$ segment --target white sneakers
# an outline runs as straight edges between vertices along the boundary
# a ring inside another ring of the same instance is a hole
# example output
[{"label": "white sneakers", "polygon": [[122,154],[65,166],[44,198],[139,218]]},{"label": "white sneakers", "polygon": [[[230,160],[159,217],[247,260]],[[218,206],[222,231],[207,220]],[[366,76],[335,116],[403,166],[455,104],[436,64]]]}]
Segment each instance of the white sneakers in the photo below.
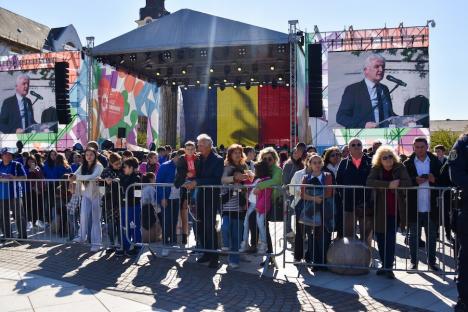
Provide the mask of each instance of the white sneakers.
[{"label": "white sneakers", "polygon": [[263,242],[259,242],[257,250],[257,252],[259,255],[263,255],[267,252],[268,248],[267,244]]},{"label": "white sneakers", "polygon": [[248,251],[250,246],[249,246],[247,242],[243,241],[242,240],[241,245],[239,251],[240,252],[244,252]]},{"label": "white sneakers", "polygon": [[228,266],[228,268],[232,269],[236,269],[239,268],[239,264],[233,263],[229,263]]}]

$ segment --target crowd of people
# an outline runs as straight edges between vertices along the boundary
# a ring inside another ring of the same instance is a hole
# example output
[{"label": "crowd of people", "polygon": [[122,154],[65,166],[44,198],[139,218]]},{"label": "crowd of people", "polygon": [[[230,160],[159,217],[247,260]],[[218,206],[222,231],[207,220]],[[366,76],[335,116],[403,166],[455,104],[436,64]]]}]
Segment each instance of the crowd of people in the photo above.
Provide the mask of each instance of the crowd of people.
[{"label": "crowd of people", "polygon": [[[366,150],[359,138],[351,139],[345,147],[330,147],[319,155],[315,147],[300,143],[291,152],[273,147],[244,147],[237,144],[216,149],[209,135],[201,134],[195,142],[187,141],[181,149],[173,150],[170,146],[160,147],[146,154],[100,149],[96,142],[89,142],[86,147],[78,145],[61,153],[54,150],[16,153],[7,148],[2,149],[0,167],[0,228],[4,238],[26,239],[33,232],[47,229],[76,242],[90,242],[92,251],[99,251],[103,245],[102,227],[104,223],[110,247],[108,251],[131,256],[139,251],[140,242],[162,241],[162,256],[167,256],[174,245],[188,246],[193,228],[194,246],[203,252],[197,261],[216,268],[219,263],[219,249],[228,254],[229,267],[236,268],[240,265],[240,252],[263,254],[273,253],[275,244],[270,234],[270,223],[283,220],[283,202],[288,210],[285,222],[286,237],[294,245],[294,261],[311,263],[314,270],[326,270],[326,255],[333,236],[358,238],[370,247],[373,239],[377,242],[382,268],[376,273],[394,279],[393,270],[397,230],[404,232],[409,246],[412,269],[417,269],[419,263],[418,248],[426,246],[428,266],[435,271],[439,270],[436,263],[436,244],[439,227],[444,226],[447,241],[453,241],[451,229],[447,210],[443,219],[438,199],[440,193],[428,187],[450,186],[445,148],[439,145],[431,153],[426,138],[420,136],[414,140],[412,156],[397,155],[394,149],[377,141]],[[16,223],[16,234],[11,224],[11,213]],[[426,240],[421,240],[421,228],[426,233]],[[418,187],[409,190],[404,187]]]}]

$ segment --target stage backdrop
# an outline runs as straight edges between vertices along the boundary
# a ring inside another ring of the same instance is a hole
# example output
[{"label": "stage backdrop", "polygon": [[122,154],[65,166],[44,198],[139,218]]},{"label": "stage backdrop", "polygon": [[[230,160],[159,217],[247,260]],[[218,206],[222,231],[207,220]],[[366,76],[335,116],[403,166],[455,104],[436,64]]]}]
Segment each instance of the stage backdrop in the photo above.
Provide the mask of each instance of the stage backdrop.
[{"label": "stage backdrop", "polygon": [[[126,128],[126,142],[135,145],[139,143],[148,147],[151,142],[157,142],[158,137],[159,101],[159,93],[156,85],[137,78],[125,72],[116,70],[110,66],[97,63],[93,67],[94,72],[93,91],[93,111],[91,115],[93,127],[91,137],[96,140],[100,141],[108,139],[115,143],[117,139],[118,128]],[[137,135],[139,127],[146,126],[138,124],[139,116],[146,116],[147,123],[146,127],[147,131],[146,142],[137,142]]]},{"label": "stage backdrop", "polygon": [[227,147],[231,144],[236,143],[246,145],[266,144],[283,145],[289,143],[290,126],[289,121],[289,88],[281,87],[274,88],[267,86],[262,88],[255,86],[248,90],[244,87],[236,88],[227,88],[223,91],[204,87],[182,90],[183,102],[183,131],[181,135],[182,143],[188,140],[195,140],[197,135],[204,133],[210,135],[218,146],[222,144]]}]

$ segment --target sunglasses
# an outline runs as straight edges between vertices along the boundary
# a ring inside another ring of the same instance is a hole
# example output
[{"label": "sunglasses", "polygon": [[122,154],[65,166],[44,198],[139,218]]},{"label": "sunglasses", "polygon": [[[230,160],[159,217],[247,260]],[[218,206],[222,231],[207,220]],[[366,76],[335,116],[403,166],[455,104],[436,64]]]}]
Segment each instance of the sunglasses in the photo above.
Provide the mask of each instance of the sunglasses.
[{"label": "sunglasses", "polygon": [[262,160],[269,162],[273,162],[274,160],[274,158],[270,157],[264,157]]},{"label": "sunglasses", "polygon": [[393,155],[386,155],[388,156],[384,156],[383,155],[382,160],[386,161],[384,160],[393,160],[394,156],[393,158]]},{"label": "sunglasses", "polygon": [[337,157],[342,155],[338,153],[333,153],[329,155],[331,156],[329,157]]},{"label": "sunglasses", "polygon": [[351,147],[362,147],[362,144],[360,143],[355,143],[351,144]]}]

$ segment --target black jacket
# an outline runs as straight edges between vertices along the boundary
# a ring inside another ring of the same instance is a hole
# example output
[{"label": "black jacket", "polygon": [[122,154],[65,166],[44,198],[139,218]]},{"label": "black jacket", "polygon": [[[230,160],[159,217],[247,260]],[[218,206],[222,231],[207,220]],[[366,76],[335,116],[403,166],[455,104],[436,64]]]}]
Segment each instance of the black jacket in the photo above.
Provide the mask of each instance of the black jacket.
[{"label": "black jacket", "polygon": [[[409,190],[407,198],[408,222],[413,223],[417,222],[417,213],[418,209],[417,190]],[[435,179],[435,183],[428,183],[432,187],[440,186],[440,176],[441,166],[439,160],[432,153],[428,152],[427,154],[429,158],[430,162],[430,173],[434,175]],[[412,186],[419,186],[416,182],[416,178],[418,175],[416,167],[414,162],[416,155],[413,153],[404,163],[412,182]],[[431,191],[430,216],[433,222],[438,222],[439,211],[437,204],[438,191]]]},{"label": "black jacket", "polygon": [[[346,128],[365,128],[365,124],[368,122],[375,122],[374,112],[372,109],[372,104],[365,80],[353,84],[346,87],[342,97],[341,103],[336,115],[336,122]],[[386,118],[396,115],[393,111],[391,99],[389,90],[385,85],[381,84],[384,93],[389,102],[390,106],[385,114]]]},{"label": "black jacket", "polygon": [[[182,155],[179,160],[176,164],[176,174],[174,184],[176,188],[179,188],[185,183],[187,179],[186,179],[188,171],[188,167],[185,155]],[[195,168],[197,168],[199,160],[199,159],[198,155],[195,159]]]},{"label": "black jacket", "polygon": [[[355,186],[366,186],[368,176],[371,169],[371,159],[367,155],[363,154],[360,167],[356,168],[352,161],[351,155],[341,161],[339,167],[336,180],[338,185]],[[356,206],[357,207],[365,205],[366,209],[373,209],[370,205],[371,194],[371,190],[355,189],[351,188],[343,189],[338,189],[344,205],[345,211],[352,212]]]},{"label": "black jacket", "polygon": [[[196,178],[197,186],[221,186],[221,180],[224,170],[224,162],[221,156],[211,151],[207,158],[200,157],[196,164]],[[197,202],[199,207],[203,207],[203,209],[210,209],[215,210],[219,209],[220,203],[220,187],[209,188],[200,188],[197,194]]]},{"label": "black jacket", "polygon": [[[5,99],[1,108],[0,117],[0,132],[7,134],[15,134],[17,129],[23,129],[21,117],[17,99],[15,95],[6,99]],[[31,99],[25,98],[27,104],[26,107],[29,117],[29,126],[35,124],[34,117]]]}]

